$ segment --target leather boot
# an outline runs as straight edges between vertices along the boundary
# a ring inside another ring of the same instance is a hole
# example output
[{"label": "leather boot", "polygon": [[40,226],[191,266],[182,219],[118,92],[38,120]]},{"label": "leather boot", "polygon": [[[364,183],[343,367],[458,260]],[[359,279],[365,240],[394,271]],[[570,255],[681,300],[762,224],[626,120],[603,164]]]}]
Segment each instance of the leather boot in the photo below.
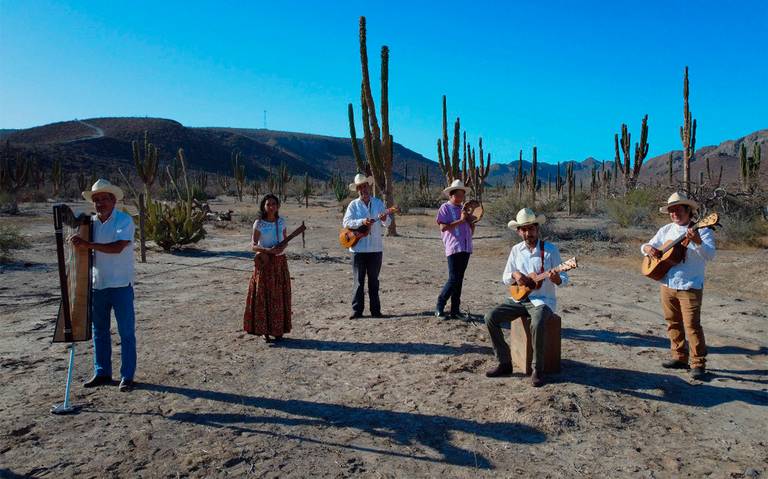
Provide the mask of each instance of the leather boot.
[{"label": "leather boot", "polygon": [[486,372],[486,376],[490,378],[497,377],[508,376],[512,374],[513,370],[511,363],[500,363],[497,367],[493,369]]}]

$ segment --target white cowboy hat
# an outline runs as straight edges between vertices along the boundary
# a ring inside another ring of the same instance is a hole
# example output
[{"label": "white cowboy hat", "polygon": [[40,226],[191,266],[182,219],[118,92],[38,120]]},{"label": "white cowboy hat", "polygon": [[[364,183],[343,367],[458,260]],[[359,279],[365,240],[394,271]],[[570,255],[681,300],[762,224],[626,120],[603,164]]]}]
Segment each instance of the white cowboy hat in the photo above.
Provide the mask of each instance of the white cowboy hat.
[{"label": "white cowboy hat", "polygon": [[519,210],[516,216],[516,220],[512,220],[507,224],[508,228],[513,229],[532,224],[542,224],[547,221],[545,215],[536,215],[532,209],[528,208],[524,208]]},{"label": "white cowboy hat", "polygon": [[442,193],[444,196],[448,197],[451,191],[458,190],[462,190],[466,193],[467,189],[464,184],[462,180],[458,179],[455,179],[451,184],[451,185],[444,189]]},{"label": "white cowboy hat", "polygon": [[660,213],[668,213],[669,206],[680,205],[687,205],[691,207],[693,211],[697,211],[699,207],[698,203],[688,198],[684,192],[674,192],[668,199],[666,205],[659,208]]},{"label": "white cowboy hat", "polygon": [[110,193],[114,195],[117,201],[120,201],[124,196],[123,190],[114,185],[106,179],[101,178],[96,181],[92,186],[90,191],[86,191],[82,192],[82,196],[88,201],[92,201],[92,196],[97,193]]},{"label": "white cowboy hat", "polygon": [[367,176],[359,173],[355,175],[353,183],[348,184],[351,191],[356,191],[358,186],[367,183],[373,186],[374,180],[372,176]]}]

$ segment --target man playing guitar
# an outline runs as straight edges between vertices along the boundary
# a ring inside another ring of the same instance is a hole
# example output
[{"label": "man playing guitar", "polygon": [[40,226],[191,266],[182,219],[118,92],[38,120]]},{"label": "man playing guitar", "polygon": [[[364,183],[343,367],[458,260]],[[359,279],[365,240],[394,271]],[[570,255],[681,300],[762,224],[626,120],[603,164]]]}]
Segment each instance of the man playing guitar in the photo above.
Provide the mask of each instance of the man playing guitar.
[{"label": "man playing guitar", "polygon": [[[693,379],[702,380],[705,376],[705,370],[707,350],[703,331],[700,321],[701,305],[706,262],[714,259],[716,249],[712,230],[708,228],[699,229],[690,228],[692,215],[698,208],[698,204],[683,193],[673,193],[669,198],[666,205],[660,208],[660,212],[668,214],[672,222],[662,227],[649,242],[641,246],[641,252],[648,256],[661,257],[663,253],[661,249],[663,244],[684,235],[685,259],[672,267],[660,281],[660,298],[671,346],[672,359],[662,363],[662,367],[674,369],[690,369],[690,374]],[[690,349],[690,357],[686,342],[686,336]]]}]

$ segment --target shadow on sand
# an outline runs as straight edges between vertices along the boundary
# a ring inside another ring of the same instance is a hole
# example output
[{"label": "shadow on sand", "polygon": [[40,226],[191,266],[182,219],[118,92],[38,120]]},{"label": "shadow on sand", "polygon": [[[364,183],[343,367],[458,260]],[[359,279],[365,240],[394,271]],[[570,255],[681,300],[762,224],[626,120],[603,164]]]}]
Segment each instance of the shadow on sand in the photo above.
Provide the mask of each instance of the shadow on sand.
[{"label": "shadow on sand", "polygon": [[[651,373],[627,369],[603,367],[570,360],[562,360],[563,372],[550,378],[552,383],[574,383],[624,394],[646,400],[658,401],[688,406],[703,407],[707,408],[730,402],[740,401],[751,405],[768,406],[768,394],[760,391],[709,385],[702,383],[689,383],[682,375],[672,374]],[[658,391],[657,395],[648,391]]]},{"label": "shadow on sand", "polygon": [[[601,342],[622,345],[632,347],[647,347],[665,349],[669,348],[669,340],[666,338],[645,334],[594,329],[584,329],[562,328],[562,337],[566,339],[593,342]],[[764,346],[759,347],[757,350],[734,346],[707,346],[709,353],[716,354],[738,354],[750,356],[761,355],[768,355],[768,347]]]},{"label": "shadow on sand", "polygon": [[[547,436],[539,430],[525,425],[513,423],[483,422],[429,414],[390,411],[300,400],[285,400],[181,387],[142,383],[140,389],[169,394],[178,394],[193,400],[201,399],[231,404],[240,410],[244,407],[254,408],[250,413],[212,413],[179,412],[163,417],[170,420],[232,430],[236,432],[248,432],[386,455],[484,469],[493,469],[491,462],[479,452],[470,450],[454,445],[451,441],[454,432],[483,437],[503,442],[526,444],[543,443]],[[421,446],[434,450],[438,455],[406,453],[355,444],[330,442],[308,436],[256,429],[252,426],[269,424],[287,426],[317,426],[321,428],[358,429],[373,438],[383,438],[402,446]],[[283,417],[278,414],[287,414],[295,417]]]},{"label": "shadow on sand", "polygon": [[291,338],[272,344],[273,348],[307,350],[352,352],[385,353],[393,353],[415,355],[458,355],[470,353],[493,354],[493,348],[463,343],[461,346],[457,346],[423,343],[379,343],[349,342],[296,338]]}]

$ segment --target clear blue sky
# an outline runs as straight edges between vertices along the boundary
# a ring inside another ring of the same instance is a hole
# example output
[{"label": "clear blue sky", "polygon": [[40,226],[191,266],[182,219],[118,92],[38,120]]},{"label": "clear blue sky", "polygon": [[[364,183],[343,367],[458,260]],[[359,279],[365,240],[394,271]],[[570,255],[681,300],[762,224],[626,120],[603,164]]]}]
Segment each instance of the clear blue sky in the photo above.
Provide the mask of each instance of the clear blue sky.
[{"label": "clear blue sky", "polygon": [[354,102],[359,125],[360,70],[357,37],[358,15],[367,15],[372,76],[378,78],[380,46],[390,46],[390,100],[392,133],[397,141],[435,160],[435,143],[441,129],[441,94],[448,95],[449,117],[459,116],[471,139],[482,136],[495,161],[513,161],[522,147],[527,159],[534,144],[542,161],[613,157],[613,135],[625,121],[636,138],[642,116],[649,114],[651,157],[680,147],[679,129],[682,119],[682,77],[685,64],[690,67],[692,110],[699,123],[698,146],[717,143],[768,127],[768,34],[768,1],[558,1],[438,2],[216,2],[20,1],[0,0],[0,128],[24,128],[62,120],[103,116],[147,116],[172,118],[188,126],[262,127],[264,109],[270,129],[348,136],[346,104]]}]

